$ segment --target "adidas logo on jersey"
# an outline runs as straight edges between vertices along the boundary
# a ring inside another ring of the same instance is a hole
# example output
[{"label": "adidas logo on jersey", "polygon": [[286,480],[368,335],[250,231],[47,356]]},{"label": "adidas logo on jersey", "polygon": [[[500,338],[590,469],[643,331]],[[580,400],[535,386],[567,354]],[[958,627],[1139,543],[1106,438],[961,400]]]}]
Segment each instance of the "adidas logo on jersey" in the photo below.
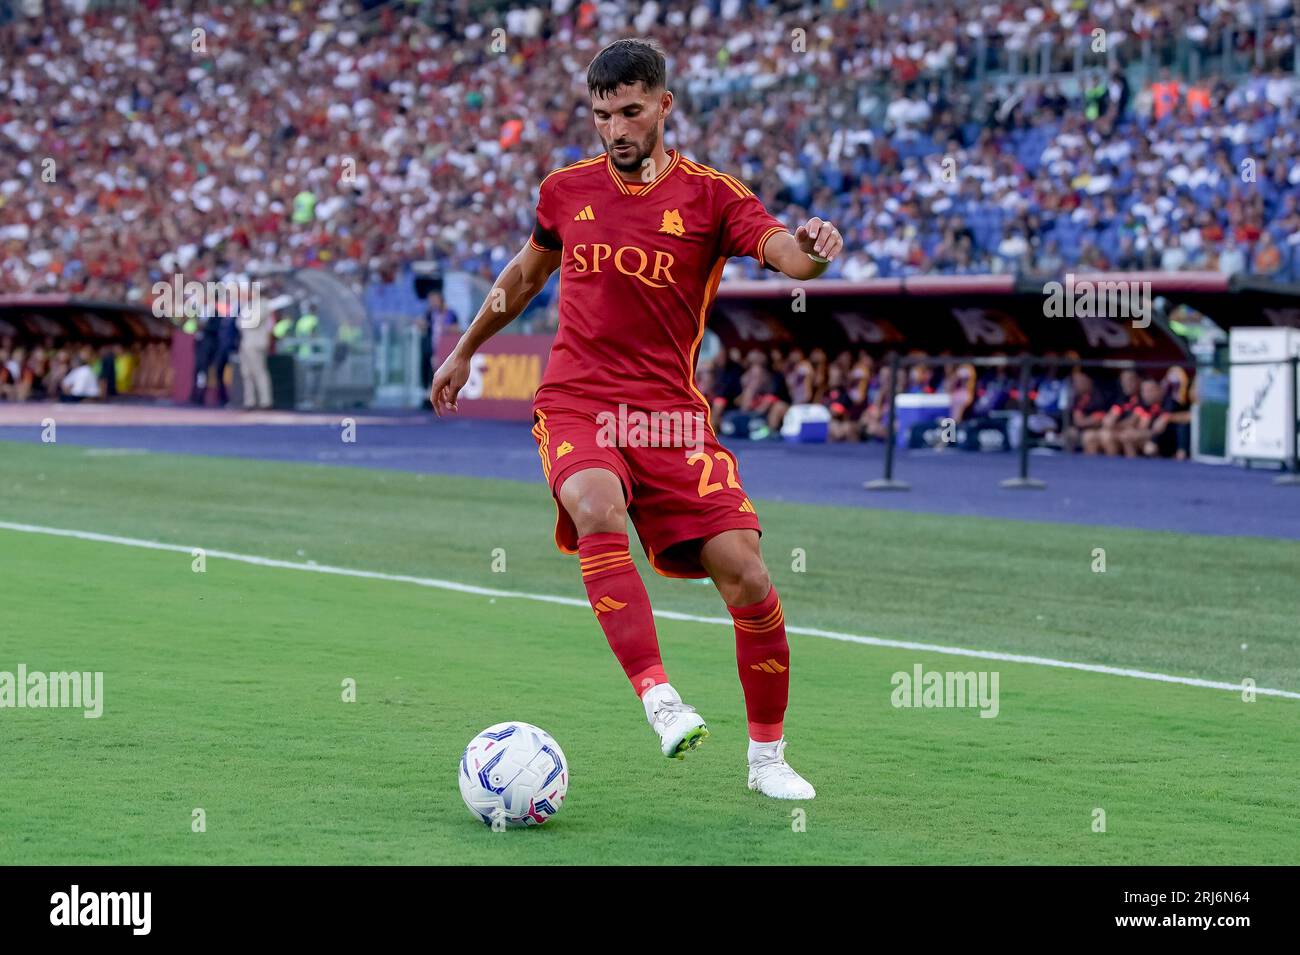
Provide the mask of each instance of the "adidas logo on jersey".
[{"label": "adidas logo on jersey", "polygon": [[573,221],[594,221],[595,217],[594,213],[590,205],[587,205],[577,214],[573,217]]}]

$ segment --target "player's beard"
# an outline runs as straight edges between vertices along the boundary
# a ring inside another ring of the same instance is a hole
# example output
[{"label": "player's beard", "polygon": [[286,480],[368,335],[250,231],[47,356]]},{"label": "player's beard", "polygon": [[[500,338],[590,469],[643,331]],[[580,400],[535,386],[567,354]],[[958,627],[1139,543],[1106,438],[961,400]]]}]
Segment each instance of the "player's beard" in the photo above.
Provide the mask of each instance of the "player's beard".
[{"label": "player's beard", "polygon": [[609,157],[614,166],[619,172],[627,174],[639,173],[647,159],[652,156],[658,143],[658,133],[657,127],[651,129],[643,143],[629,143],[635,147],[630,158],[620,160],[613,147],[618,144],[606,142],[605,146]]}]

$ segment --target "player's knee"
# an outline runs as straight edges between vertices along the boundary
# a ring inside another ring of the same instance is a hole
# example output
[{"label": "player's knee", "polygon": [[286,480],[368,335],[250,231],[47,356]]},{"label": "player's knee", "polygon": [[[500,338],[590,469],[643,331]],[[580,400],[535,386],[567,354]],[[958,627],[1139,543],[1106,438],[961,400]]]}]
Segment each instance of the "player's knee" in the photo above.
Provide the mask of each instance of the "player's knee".
[{"label": "player's knee", "polygon": [[751,605],[764,600],[771,589],[772,585],[769,573],[761,559],[755,556],[736,567],[731,574],[722,579],[716,581],[728,606],[739,607]]},{"label": "player's knee", "polygon": [[765,599],[772,588],[770,576],[764,564],[760,560],[753,562],[751,567],[747,568],[742,579],[742,585],[744,593],[743,599],[746,604],[756,603]]},{"label": "player's knee", "polygon": [[620,533],[626,531],[626,511],[622,502],[602,495],[587,495],[575,503],[569,510],[579,536],[598,533]]}]

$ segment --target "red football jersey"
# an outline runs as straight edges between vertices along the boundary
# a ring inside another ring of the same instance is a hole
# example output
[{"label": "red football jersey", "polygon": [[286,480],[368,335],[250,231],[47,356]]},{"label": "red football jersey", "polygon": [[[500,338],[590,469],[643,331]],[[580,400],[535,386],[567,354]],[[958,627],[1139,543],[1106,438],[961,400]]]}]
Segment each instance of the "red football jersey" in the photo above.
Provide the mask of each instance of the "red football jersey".
[{"label": "red football jersey", "polygon": [[693,382],[697,354],[725,261],[731,256],[752,256],[765,266],[764,247],[773,235],[787,230],[739,180],[669,151],[668,166],[647,184],[627,184],[604,154],[550,173],[541,183],[532,243],[539,249],[562,250],[558,331],[543,378],[533,405],[611,411],[621,403],[644,411],[706,410],[707,404]]}]

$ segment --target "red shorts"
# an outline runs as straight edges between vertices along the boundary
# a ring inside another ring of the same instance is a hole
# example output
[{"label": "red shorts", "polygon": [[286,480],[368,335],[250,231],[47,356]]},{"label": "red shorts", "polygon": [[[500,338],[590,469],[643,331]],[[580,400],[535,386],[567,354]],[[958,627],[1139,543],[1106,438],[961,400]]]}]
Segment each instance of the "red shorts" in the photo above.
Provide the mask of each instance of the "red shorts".
[{"label": "red shorts", "polygon": [[696,578],[709,576],[699,561],[699,544],[720,533],[732,529],[752,529],[761,533],[758,518],[742,486],[735,457],[720,445],[702,412],[688,411],[703,428],[685,425],[680,417],[672,427],[665,423],[649,430],[652,442],[657,430],[661,446],[641,446],[648,433],[618,428],[611,418],[598,421],[596,412],[536,408],[533,431],[545,475],[555,499],[557,514],[555,537],[557,548],[566,553],[577,553],[578,532],[559,499],[562,484],[572,473],[589,468],[605,468],[621,480],[628,512],[652,567],[662,576]]}]

